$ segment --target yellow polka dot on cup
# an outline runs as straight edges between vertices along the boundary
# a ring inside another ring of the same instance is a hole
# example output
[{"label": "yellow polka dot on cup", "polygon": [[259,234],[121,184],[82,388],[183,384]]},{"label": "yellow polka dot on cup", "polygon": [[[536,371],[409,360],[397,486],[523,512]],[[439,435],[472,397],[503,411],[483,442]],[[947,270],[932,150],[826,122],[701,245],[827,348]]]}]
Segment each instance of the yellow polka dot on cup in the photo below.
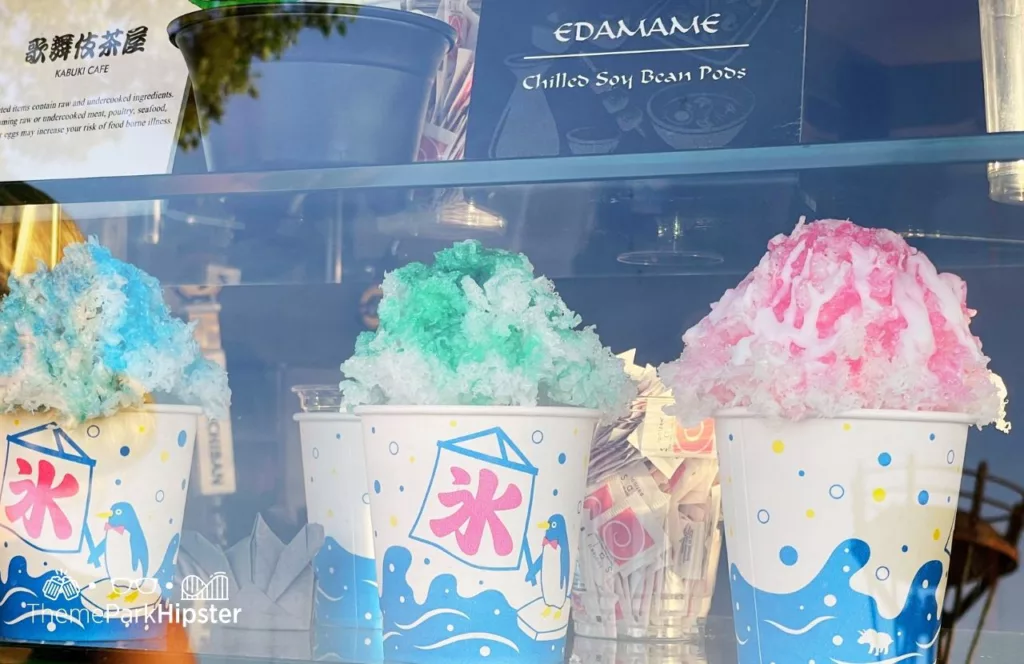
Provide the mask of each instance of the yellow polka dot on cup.
[{"label": "yellow polka dot on cup", "polygon": [[813,509],[810,509],[806,510],[806,517],[809,518],[814,518],[815,516],[815,512]]},{"label": "yellow polka dot on cup", "polygon": [[165,463],[169,460],[170,456],[169,452],[166,451],[162,451],[160,455],[160,461]]},{"label": "yellow polka dot on cup", "polygon": [[396,515],[391,515],[389,521],[391,527],[397,527],[398,523],[398,519]]},{"label": "yellow polka dot on cup", "polygon": [[776,454],[783,454],[785,447],[784,441],[776,439],[772,443],[772,451]]},{"label": "yellow polka dot on cup", "polygon": [[941,538],[941,533],[940,529],[935,529],[932,534],[933,540],[937,541]]},{"label": "yellow polka dot on cup", "polygon": [[873,499],[877,502],[883,502],[886,498],[886,491],[882,488],[876,488],[872,494]]}]

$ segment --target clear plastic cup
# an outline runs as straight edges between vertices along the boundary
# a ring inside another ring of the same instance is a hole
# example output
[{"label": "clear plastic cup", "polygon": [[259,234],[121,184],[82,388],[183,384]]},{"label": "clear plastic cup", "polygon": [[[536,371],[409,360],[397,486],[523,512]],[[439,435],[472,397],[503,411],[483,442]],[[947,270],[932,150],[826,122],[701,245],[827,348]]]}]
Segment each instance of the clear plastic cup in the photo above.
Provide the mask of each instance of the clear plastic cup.
[{"label": "clear plastic cup", "polygon": [[573,600],[575,633],[583,637],[618,639],[690,639],[700,635],[711,604],[722,545],[720,522],[721,491],[717,483],[718,465],[716,459],[685,459],[673,477],[658,483],[646,461],[635,462],[625,471],[590,489],[584,503],[581,560],[574,583]]},{"label": "clear plastic cup", "polygon": [[[1024,131],[1024,0],[979,0],[987,128],[990,133]],[[991,162],[988,167],[991,199],[999,202],[1024,205],[1024,160],[1008,162]]]},{"label": "clear plastic cup", "polygon": [[300,401],[300,406],[303,412],[333,412],[337,413],[341,411],[342,395],[337,385],[297,385],[292,388],[292,392],[296,394]]}]

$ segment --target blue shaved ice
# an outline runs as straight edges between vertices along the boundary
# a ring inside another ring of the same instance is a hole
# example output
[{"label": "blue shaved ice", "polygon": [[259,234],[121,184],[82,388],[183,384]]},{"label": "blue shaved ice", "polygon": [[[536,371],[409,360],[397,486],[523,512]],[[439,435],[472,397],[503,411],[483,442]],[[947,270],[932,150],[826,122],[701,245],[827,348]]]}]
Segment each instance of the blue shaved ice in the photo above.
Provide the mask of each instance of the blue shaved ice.
[{"label": "blue shaved ice", "polygon": [[115,414],[122,409],[142,406],[147,394],[167,395],[184,403],[201,405],[210,417],[226,415],[231,397],[226,374],[222,368],[204,358],[193,336],[192,326],[172,316],[164,301],[158,281],[142,271],[113,257],[107,249],[92,241],[65,247],[64,258],[51,270],[41,266],[38,271],[9,279],[10,294],[0,303],[0,406],[9,411],[20,409],[28,411],[54,410],[73,423]]}]

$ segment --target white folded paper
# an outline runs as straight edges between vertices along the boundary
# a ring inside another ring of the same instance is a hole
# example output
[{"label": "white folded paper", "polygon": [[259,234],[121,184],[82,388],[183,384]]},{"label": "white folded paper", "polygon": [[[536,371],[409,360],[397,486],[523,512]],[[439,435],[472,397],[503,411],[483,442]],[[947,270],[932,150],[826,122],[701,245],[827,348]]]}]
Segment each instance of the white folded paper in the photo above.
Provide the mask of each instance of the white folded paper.
[{"label": "white folded paper", "polygon": [[[238,608],[237,621],[224,624],[225,628],[247,630],[307,630],[311,628],[314,584],[313,558],[324,542],[323,527],[316,524],[308,524],[287,544],[283,543],[258,515],[251,535],[224,551],[197,532],[187,531],[183,533],[177,564],[178,575],[181,580],[178,601],[183,606],[216,604],[217,608]],[[226,591],[214,597],[212,591],[197,599],[195,588],[216,588],[210,584],[216,579],[226,577]],[[210,626],[192,625],[197,629]]]}]

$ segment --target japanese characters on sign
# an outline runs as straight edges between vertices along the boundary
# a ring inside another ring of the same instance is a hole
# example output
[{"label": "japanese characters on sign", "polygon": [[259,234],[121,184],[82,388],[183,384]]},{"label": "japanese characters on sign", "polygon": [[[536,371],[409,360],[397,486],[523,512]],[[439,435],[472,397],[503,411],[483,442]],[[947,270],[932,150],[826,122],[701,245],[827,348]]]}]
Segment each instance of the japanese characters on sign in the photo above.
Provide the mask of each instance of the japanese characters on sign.
[{"label": "japanese characters on sign", "polygon": [[[165,28],[172,20],[195,9],[189,0],[2,0],[6,37],[0,45],[0,181],[39,180],[91,177],[116,177],[169,172],[178,153],[177,140],[187,97],[188,71],[183,55],[166,36]],[[202,159],[202,154],[195,148],[188,157]]]},{"label": "japanese characters on sign", "polygon": [[88,31],[77,35],[70,33],[56,35],[49,39],[45,37],[35,37],[29,42],[24,61],[29,64],[43,64],[48,60],[52,62],[60,61],[79,60],[131,55],[145,51],[149,30],[147,26],[143,25],[127,30],[116,28],[108,29],[102,35]]}]

